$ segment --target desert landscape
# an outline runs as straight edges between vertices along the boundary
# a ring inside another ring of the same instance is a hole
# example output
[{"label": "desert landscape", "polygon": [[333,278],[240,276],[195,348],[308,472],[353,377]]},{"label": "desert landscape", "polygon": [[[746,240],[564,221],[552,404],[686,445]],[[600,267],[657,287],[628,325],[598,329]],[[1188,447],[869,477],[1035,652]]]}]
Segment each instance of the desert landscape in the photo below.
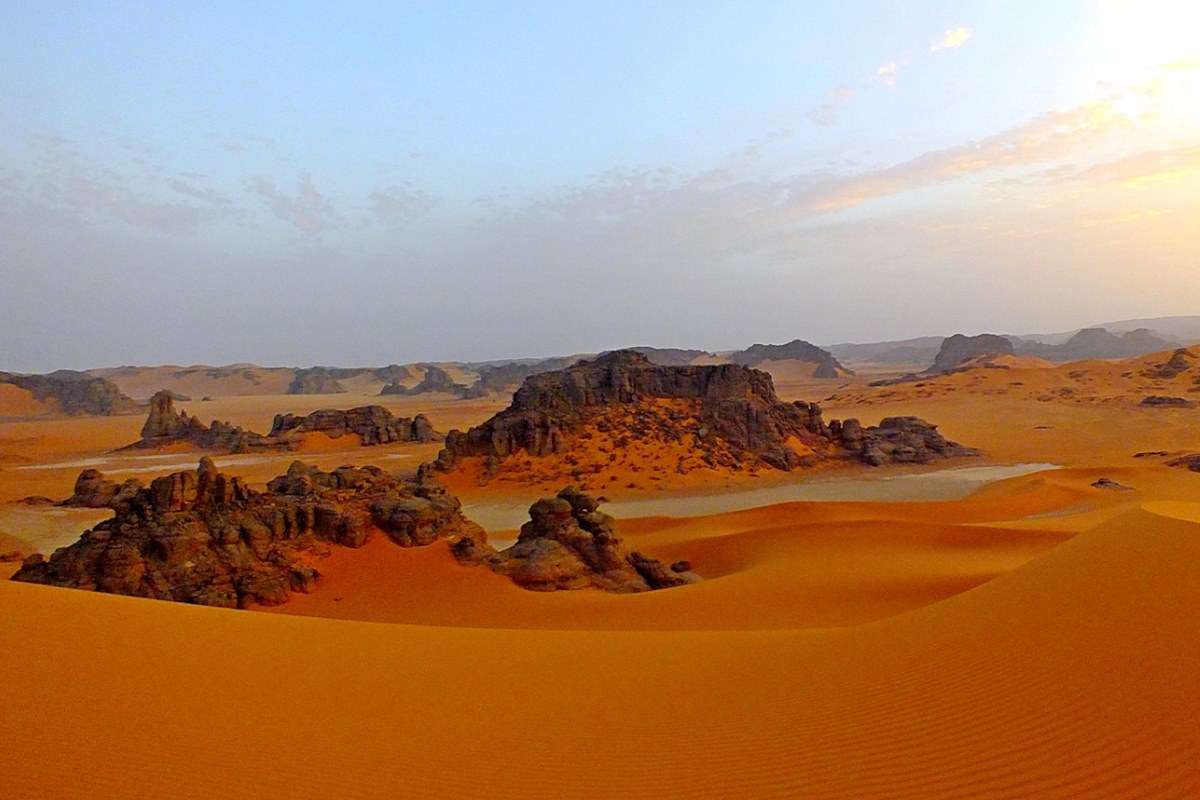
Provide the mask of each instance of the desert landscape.
[{"label": "desert landscape", "polygon": [[48,3],[10,10],[0,31],[0,395],[0,791],[2,800],[625,798],[876,800],[1182,800],[1200,795],[1200,10],[1178,0],[929,4],[661,3],[235,4]]},{"label": "desert landscape", "polygon": [[[344,779],[326,768],[331,753],[346,752],[373,777],[356,794],[532,796],[690,795],[697,784],[720,796],[986,797],[1185,796],[1196,788],[1195,665],[1200,465],[1200,346],[1127,358],[1064,363],[973,350],[935,371],[816,376],[801,363],[662,365],[629,350],[527,378],[515,396],[460,397],[452,392],[220,395],[222,377],[192,387],[213,399],[200,403],[126,384],[141,412],[43,417],[32,398],[11,390],[4,409],[0,519],[7,570],[3,591],[6,686],[27,687],[7,700],[4,782],[16,796],[122,795],[130,768],[145,795],[209,797],[240,785],[313,798],[345,791]],[[848,428],[875,437],[884,419],[918,417],[937,421],[939,450],[892,451],[875,466],[845,442]],[[271,419],[339,420],[339,427],[301,432],[284,443],[210,438],[211,425],[163,431],[195,411],[251,432],[281,427]],[[319,408],[374,406],[392,420],[429,419],[433,440],[382,441]],[[239,516],[295,504],[332,507],[355,525],[294,522],[255,534]],[[505,739],[505,768],[463,767],[462,730]],[[504,457],[442,452],[446,435],[496,444],[498,425],[516,437]],[[746,401],[743,388],[721,389],[718,379],[755,378],[776,395]],[[587,494],[534,502],[572,483],[603,494],[609,518]],[[65,768],[48,774],[26,765],[49,754]],[[197,519],[206,525],[193,546],[179,540]],[[107,732],[115,719],[130,721],[119,737]],[[796,458],[771,458],[775,440]],[[996,344],[969,336],[967,351]],[[577,769],[583,752],[598,774]]]}]

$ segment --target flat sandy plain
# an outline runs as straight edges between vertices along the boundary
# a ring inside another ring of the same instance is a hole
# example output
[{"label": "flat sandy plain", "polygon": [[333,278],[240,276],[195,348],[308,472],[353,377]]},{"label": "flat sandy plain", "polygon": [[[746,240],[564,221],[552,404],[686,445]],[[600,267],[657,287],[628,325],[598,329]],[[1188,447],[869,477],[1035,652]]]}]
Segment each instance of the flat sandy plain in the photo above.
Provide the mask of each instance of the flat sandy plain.
[{"label": "flat sandy plain", "polygon": [[[618,519],[622,537],[655,557],[690,559],[704,582],[631,597],[593,592],[530,593],[485,570],[458,567],[443,544],[405,551],[378,537],[361,550],[334,549],[318,591],[266,612],[212,609],[0,581],[0,709],[0,794],[7,797],[423,797],[1182,798],[1200,795],[1200,476],[1136,452],[1200,453],[1200,409],[1138,407],[1146,393],[1190,396],[1191,377],[1162,381],[1142,376],[1169,353],[1124,362],[1016,363],[888,387],[869,387],[865,378],[818,382],[780,369],[776,382],[783,397],[822,400],[828,417],[917,414],[939,423],[947,437],[984,449],[986,457],[935,469],[1022,464],[1058,465],[983,486],[957,499],[927,497],[906,477],[892,499],[808,501],[696,514],[709,495],[820,480],[895,479],[900,469],[809,475],[711,475],[709,484],[612,493],[613,506],[654,500],[659,516]],[[57,517],[12,503],[29,494],[65,498],[82,463],[147,478],[195,461],[196,453],[162,453],[157,461],[107,453],[137,438],[141,416],[0,423],[0,551],[73,537],[99,516]],[[441,431],[481,421],[506,403],[505,397],[463,402],[446,397],[377,398],[366,394],[237,396],[184,405],[194,412],[265,431],[274,413],[380,401],[399,413],[426,412]],[[321,437],[301,457],[328,467],[346,462],[414,467],[438,448],[409,445],[367,448]],[[465,485],[456,488],[467,504],[525,503],[539,491]],[[296,456],[217,460],[253,482],[266,481]],[[1091,487],[1102,475],[1131,488],[1122,492]]]}]

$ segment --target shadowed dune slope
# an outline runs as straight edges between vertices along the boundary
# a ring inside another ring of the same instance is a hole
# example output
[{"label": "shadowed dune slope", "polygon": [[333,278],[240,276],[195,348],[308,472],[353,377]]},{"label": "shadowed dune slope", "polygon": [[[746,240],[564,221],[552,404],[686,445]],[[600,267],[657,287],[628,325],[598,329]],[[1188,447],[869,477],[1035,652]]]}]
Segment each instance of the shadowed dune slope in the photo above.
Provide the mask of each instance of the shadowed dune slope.
[{"label": "shadowed dune slope", "polygon": [[[280,616],[200,608],[4,582],[0,586],[0,677],[9,688],[0,722],[0,785],[8,797],[467,797],[1144,798],[1183,798],[1200,793],[1200,729],[1193,718],[1200,703],[1200,522],[1196,503],[1136,505],[984,586],[909,613],[862,626],[837,630],[690,632],[547,631],[417,627]],[[47,691],[22,691],[34,677]]]}]

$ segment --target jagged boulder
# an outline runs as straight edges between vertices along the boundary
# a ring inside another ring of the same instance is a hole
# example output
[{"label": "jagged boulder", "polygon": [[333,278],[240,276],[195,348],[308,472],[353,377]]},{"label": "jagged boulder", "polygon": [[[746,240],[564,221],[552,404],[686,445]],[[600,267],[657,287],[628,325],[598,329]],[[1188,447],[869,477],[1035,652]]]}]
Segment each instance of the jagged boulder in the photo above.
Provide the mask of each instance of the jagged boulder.
[{"label": "jagged boulder", "polygon": [[[76,543],[56,551],[49,559],[27,559],[14,580],[194,603],[230,607],[284,602],[292,591],[312,591],[320,575],[310,562],[312,556],[324,553],[328,543],[358,548],[380,529],[402,544],[426,544],[441,538],[484,539],[483,531],[462,516],[459,504],[439,486],[390,476],[376,467],[345,467],[326,473],[296,461],[285,475],[271,481],[266,492],[254,492],[240,478],[222,474],[206,456],[195,471],[178,472],[154,479],[148,488],[139,486],[121,502],[109,501],[117,516],[84,533]],[[111,483],[98,474],[86,474],[79,481],[106,496]],[[405,515],[399,509],[417,506],[421,513]]]},{"label": "jagged boulder", "polygon": [[540,499],[529,508],[530,520],[523,525],[516,544],[499,552],[480,539],[460,538],[453,546],[453,551],[461,563],[486,565],[524,588],[539,591],[570,590],[592,587],[615,592],[638,592],[683,585],[693,579],[671,570],[658,561],[639,553],[629,553],[615,532],[613,518],[598,510],[599,500],[572,487],[566,487],[555,496]]}]

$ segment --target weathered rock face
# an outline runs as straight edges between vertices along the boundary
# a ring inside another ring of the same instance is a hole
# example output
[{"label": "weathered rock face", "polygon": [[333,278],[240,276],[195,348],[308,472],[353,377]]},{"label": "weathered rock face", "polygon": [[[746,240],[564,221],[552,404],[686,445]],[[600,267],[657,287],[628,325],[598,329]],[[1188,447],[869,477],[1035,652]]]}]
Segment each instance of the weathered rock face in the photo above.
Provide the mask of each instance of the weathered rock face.
[{"label": "weathered rock face", "polygon": [[748,366],[756,366],[767,360],[796,360],[813,363],[817,365],[812,377],[833,379],[854,373],[845,367],[829,352],[804,340],[797,339],[782,345],[755,344],[743,351],[733,354],[730,359],[733,363]]},{"label": "weathered rock face", "polygon": [[593,587],[615,592],[639,592],[682,585],[694,579],[673,571],[655,559],[625,549],[615,532],[613,518],[597,510],[600,501],[569,486],[555,496],[541,499],[530,507],[530,521],[522,526],[518,540],[513,546],[498,552],[480,539],[461,537],[453,544],[453,551],[462,564],[483,564],[528,589],[542,591],[579,589]]},{"label": "weathered rock face", "polygon": [[564,370],[527,377],[508,408],[468,432],[451,431],[433,467],[451,471],[463,458],[480,457],[495,463],[520,451],[538,457],[569,451],[572,436],[616,407],[648,408],[660,401],[686,401],[687,410],[658,423],[688,433],[708,464],[736,468],[764,465],[786,470],[823,458],[855,456],[867,463],[922,462],[939,457],[974,454],[968,449],[942,439],[933,426],[913,418],[896,418],[889,427],[864,429],[854,420],[827,426],[819,406],[801,401],[786,403],[777,399],[769,374],[735,364],[675,367],[653,365],[643,355],[630,351],[617,351],[592,361],[584,361]]},{"label": "weathered rock face", "polygon": [[[15,580],[225,607],[283,603],[292,591],[312,591],[319,576],[307,557],[323,553],[328,543],[358,548],[380,529],[400,545],[426,544],[441,538],[483,538],[482,530],[462,517],[458,501],[436,485],[395,478],[374,467],[342,467],[327,474],[297,461],[263,493],[252,491],[238,478],[221,474],[207,457],[202,459],[196,471],[170,474],[128,493],[124,488],[109,501],[117,516],[84,533],[76,543],[56,551],[49,559],[31,558],[14,576]],[[87,475],[87,484],[103,483],[103,475]]]},{"label": "weathered rock face", "polygon": [[470,386],[459,384],[443,369],[434,365],[427,365],[422,380],[411,388],[405,386],[398,381],[390,382],[381,389],[380,395],[413,396],[429,393],[448,393],[462,398],[483,396],[485,392],[481,383]]},{"label": "weathered rock face", "polygon": [[1013,343],[1006,337],[993,334],[982,334],[974,336],[956,334],[944,340],[932,366],[925,370],[925,374],[935,374],[948,372],[957,369],[970,360],[984,356],[1003,355],[1014,355]]},{"label": "weathered rock face", "polygon": [[206,426],[197,418],[175,410],[171,393],[161,390],[151,400],[150,413],[141,433],[142,440],[129,446],[135,448],[158,447],[176,442],[187,442],[204,449],[216,452],[240,453],[261,450],[290,450],[298,446],[300,434],[320,431],[334,439],[348,433],[357,434],[364,446],[411,441],[421,442],[436,441],[439,437],[424,414],[413,418],[395,417],[382,406],[365,406],[346,410],[322,409],[307,415],[276,415],[270,434],[263,435],[218,421]]},{"label": "weathered rock face", "polygon": [[423,442],[436,441],[439,437],[426,416],[419,413],[415,418],[395,417],[385,407],[372,405],[344,410],[326,409],[316,411],[308,415],[285,414],[276,416],[269,436],[277,438],[289,433],[324,432],[334,439],[348,433],[358,434],[364,446],[397,442]]},{"label": "weathered rock face", "polygon": [[20,375],[0,371],[0,383],[7,383],[29,391],[37,401],[55,401],[63,413],[74,415],[111,415],[135,412],[140,407],[137,402],[120,392],[117,386],[109,380],[69,370],[61,370],[45,375]]}]

